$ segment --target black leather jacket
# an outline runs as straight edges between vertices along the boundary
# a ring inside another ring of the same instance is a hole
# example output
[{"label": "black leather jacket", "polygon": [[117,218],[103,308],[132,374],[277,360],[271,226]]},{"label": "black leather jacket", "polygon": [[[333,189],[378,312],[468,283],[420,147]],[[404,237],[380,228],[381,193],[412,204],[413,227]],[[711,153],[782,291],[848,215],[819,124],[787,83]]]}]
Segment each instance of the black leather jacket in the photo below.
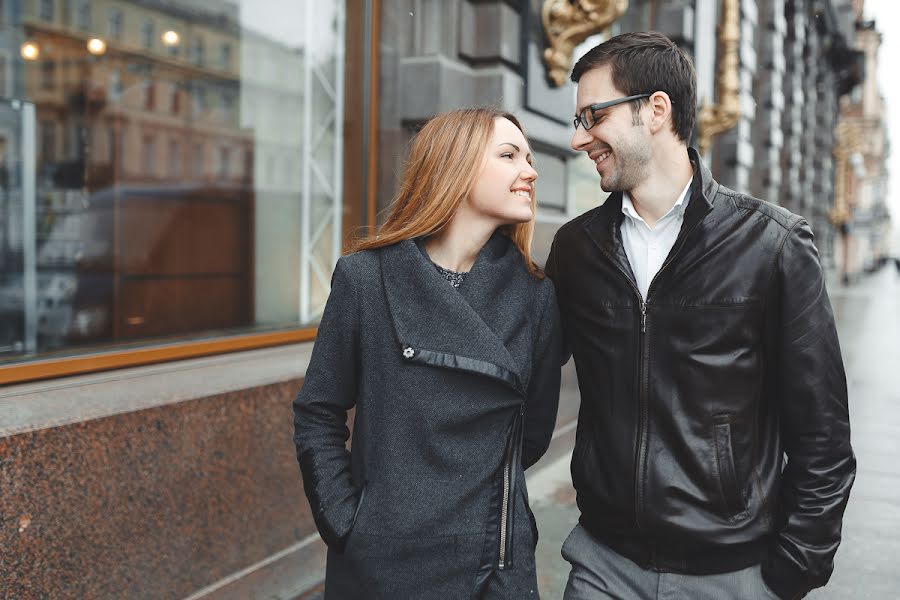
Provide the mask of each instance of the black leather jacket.
[{"label": "black leather jacket", "polygon": [[603,205],[562,226],[555,238],[546,269],[556,285],[568,346],[574,356],[582,400],[571,469],[583,526],[602,542],[650,569],[697,574],[729,572],[762,562],[766,584],[782,598],[797,598],[828,581],[840,539],[841,521],[855,473],[855,459],[851,448],[846,383],[833,316],[810,227],[803,219],[779,207],[729,190],[715,182],[693,149],[688,150],[696,172],[680,235],[642,301],[619,234],[622,194],[613,193]]}]

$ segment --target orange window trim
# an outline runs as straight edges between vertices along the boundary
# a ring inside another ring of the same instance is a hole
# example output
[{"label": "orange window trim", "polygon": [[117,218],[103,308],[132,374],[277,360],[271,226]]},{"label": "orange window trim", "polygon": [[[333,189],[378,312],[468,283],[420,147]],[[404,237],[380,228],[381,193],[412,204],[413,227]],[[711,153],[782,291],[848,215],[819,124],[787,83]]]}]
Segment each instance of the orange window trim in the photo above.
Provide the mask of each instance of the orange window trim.
[{"label": "orange window trim", "polygon": [[133,367],[169,361],[178,360],[315,340],[317,328],[306,328],[277,332],[243,335],[217,339],[142,348],[138,349],[43,360],[0,366],[0,385],[61,377],[120,368]]}]

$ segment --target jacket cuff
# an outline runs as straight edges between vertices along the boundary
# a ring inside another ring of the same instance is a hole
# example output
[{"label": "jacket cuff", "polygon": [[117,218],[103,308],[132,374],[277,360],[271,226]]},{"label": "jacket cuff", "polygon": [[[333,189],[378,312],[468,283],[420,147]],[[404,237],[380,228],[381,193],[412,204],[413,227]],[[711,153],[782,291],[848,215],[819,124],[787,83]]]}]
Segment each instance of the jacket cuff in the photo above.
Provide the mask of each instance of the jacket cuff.
[{"label": "jacket cuff", "polygon": [[803,573],[792,563],[777,555],[772,555],[761,567],[762,576],[765,583],[781,600],[797,600],[804,597],[810,590]]},{"label": "jacket cuff", "polygon": [[[346,548],[346,544],[354,527],[365,492],[365,487],[352,495],[333,510],[331,515],[327,516],[323,511],[316,520],[320,535],[327,546],[339,554],[343,554]],[[328,516],[334,517],[330,520]]]}]

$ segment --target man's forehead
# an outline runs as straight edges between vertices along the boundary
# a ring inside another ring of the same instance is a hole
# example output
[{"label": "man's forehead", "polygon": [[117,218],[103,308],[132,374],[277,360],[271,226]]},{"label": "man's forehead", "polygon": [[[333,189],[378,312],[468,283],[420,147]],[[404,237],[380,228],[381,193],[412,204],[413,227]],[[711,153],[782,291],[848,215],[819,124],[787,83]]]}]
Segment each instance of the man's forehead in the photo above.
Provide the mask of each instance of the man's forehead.
[{"label": "man's forehead", "polygon": [[584,73],[577,84],[576,107],[578,113],[591,104],[600,103],[615,99],[625,95],[616,88],[612,81],[610,68],[607,64],[590,70]]}]

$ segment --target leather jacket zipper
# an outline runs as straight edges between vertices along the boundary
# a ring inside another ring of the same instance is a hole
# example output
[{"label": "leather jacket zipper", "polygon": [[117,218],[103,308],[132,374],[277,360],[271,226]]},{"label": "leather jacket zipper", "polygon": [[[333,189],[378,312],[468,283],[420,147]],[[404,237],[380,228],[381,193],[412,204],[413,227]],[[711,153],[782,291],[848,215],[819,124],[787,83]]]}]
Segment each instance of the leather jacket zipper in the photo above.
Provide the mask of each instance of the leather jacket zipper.
[{"label": "leather jacket zipper", "polygon": [[647,304],[644,300],[642,295],[635,282],[619,264],[611,254],[612,262],[621,273],[633,291],[640,304],[640,348],[638,358],[638,366],[640,383],[639,402],[639,421],[637,425],[635,444],[635,458],[633,491],[634,497],[634,512],[633,516],[636,529],[640,530],[639,499],[640,490],[641,464],[644,432],[644,422],[646,418],[646,401],[643,391],[644,366],[643,361],[643,351],[646,328],[646,322]]},{"label": "leather jacket zipper", "polygon": [[[644,457],[647,451],[646,444],[647,431],[649,427],[649,409],[648,405],[649,385],[649,376],[647,366],[649,359],[649,346],[647,340],[647,320],[648,302],[644,298],[634,280],[618,262],[613,254],[603,249],[631,287],[640,304],[640,338],[638,362],[639,390],[639,419],[636,436],[635,446],[634,485],[634,522],[637,530],[641,531],[641,515],[643,507],[643,488],[642,484]],[[699,224],[702,218],[693,224],[690,229],[686,231],[681,243],[663,264],[654,276],[648,287],[647,298],[649,299],[653,285],[661,274],[681,251],[687,238]]]},{"label": "leather jacket zipper", "polygon": [[[647,317],[648,301],[643,299],[638,290],[638,296],[641,300],[641,321],[639,371],[639,402],[640,418],[637,442],[634,489],[635,505],[635,525],[639,532],[642,528],[640,520],[644,510],[644,488],[642,484],[645,468],[646,457],[648,450],[647,439],[649,435],[649,345],[647,333]],[[700,221],[696,221],[686,233],[681,243],[662,265],[652,279],[648,287],[647,298],[649,300],[653,286],[659,276],[673,261],[683,248],[685,241],[692,231],[699,225]]]}]

